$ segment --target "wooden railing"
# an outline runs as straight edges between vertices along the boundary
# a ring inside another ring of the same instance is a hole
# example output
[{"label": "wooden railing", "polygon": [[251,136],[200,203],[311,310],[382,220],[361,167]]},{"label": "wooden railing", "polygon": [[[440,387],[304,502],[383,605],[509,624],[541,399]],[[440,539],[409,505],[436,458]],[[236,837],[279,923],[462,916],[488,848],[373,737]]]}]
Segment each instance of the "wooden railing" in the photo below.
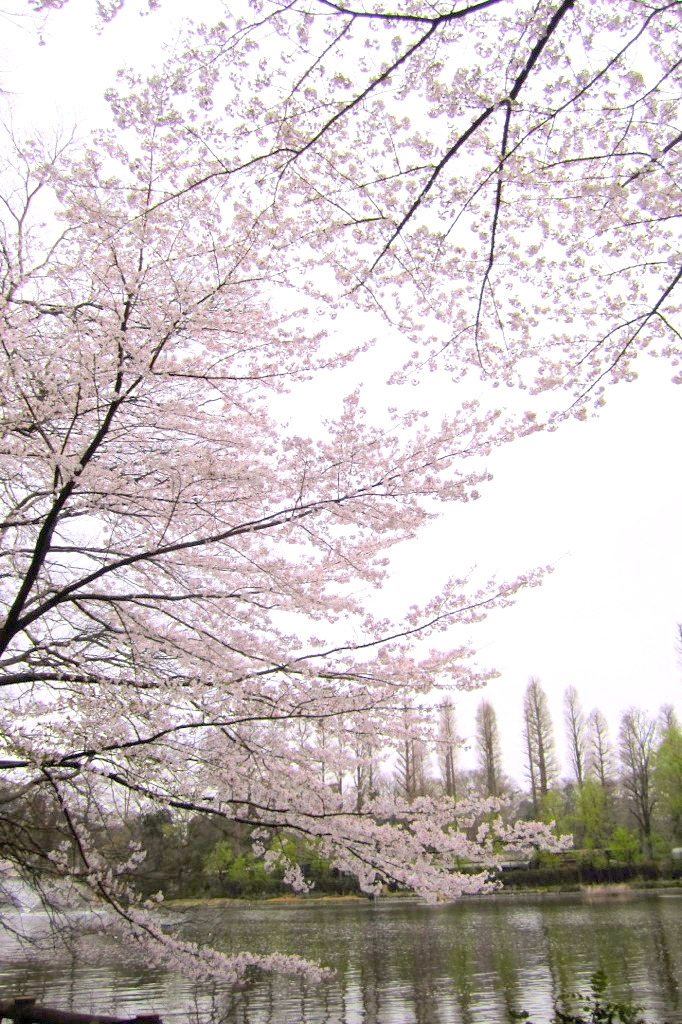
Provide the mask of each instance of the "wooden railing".
[{"label": "wooden railing", "polygon": [[15,999],[13,1003],[0,1004],[0,1021],[9,1020],[17,1024],[163,1024],[160,1016],[153,1014],[141,1014],[131,1017],[119,1017],[94,1013],[82,1013],[54,1009],[38,1005],[33,998],[23,997]]}]

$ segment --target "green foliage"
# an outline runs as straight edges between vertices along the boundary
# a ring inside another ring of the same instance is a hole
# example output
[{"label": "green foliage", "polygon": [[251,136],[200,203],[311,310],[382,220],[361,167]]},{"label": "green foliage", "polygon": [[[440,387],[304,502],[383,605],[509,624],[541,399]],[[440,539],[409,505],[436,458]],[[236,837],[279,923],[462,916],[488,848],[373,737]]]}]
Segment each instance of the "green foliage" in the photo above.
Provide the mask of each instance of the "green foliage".
[{"label": "green foliage", "polygon": [[319,843],[285,834],[272,835],[269,849],[280,857],[267,868],[260,856],[253,852],[250,842],[240,849],[236,846],[233,838],[221,838],[210,850],[204,859],[202,868],[204,876],[209,879],[213,894],[240,897],[270,896],[290,891],[282,879],[287,865],[293,863],[300,865],[305,879],[314,892],[341,894],[358,891],[356,880],[337,871],[321,852]]},{"label": "green foliage", "polygon": [[539,812],[539,816],[540,820],[547,824],[555,822],[560,833],[567,831],[565,818],[566,814],[566,800],[563,793],[555,789],[551,789],[541,797]]},{"label": "green foliage", "polygon": [[356,879],[341,873],[333,867],[331,861],[321,853],[321,842],[296,836],[279,835],[275,841],[274,848],[280,850],[284,858],[293,863],[299,864],[306,880],[314,892],[340,894],[355,893],[359,891]]},{"label": "green foliage", "polygon": [[630,864],[635,864],[641,860],[640,839],[636,833],[622,826],[618,826],[613,831],[609,840],[609,850],[614,860]]},{"label": "green foliage", "polygon": [[562,863],[561,858],[559,854],[550,852],[545,850],[539,850],[535,853],[534,862],[538,869],[546,869],[555,870],[561,867]]},{"label": "green foliage", "polygon": [[587,779],[583,784],[574,788],[573,795],[573,807],[570,823],[570,830],[578,837],[581,846],[590,849],[602,849],[608,846],[612,825],[612,815],[608,791],[595,779]]},{"label": "green foliage", "polygon": [[599,849],[591,847],[576,851],[576,863],[582,870],[606,871],[609,867],[609,858],[607,852],[603,849]]},{"label": "green foliage", "polygon": [[652,860],[660,862],[669,859],[671,851],[672,843],[665,837],[659,833],[655,833],[650,837],[650,841]]},{"label": "green foliage", "polygon": [[220,878],[227,877],[227,873],[234,860],[234,853],[233,846],[228,840],[221,840],[216,843],[207,856],[204,862],[204,869],[205,873],[211,876],[217,876]]},{"label": "green foliage", "polygon": [[235,894],[247,896],[259,895],[274,888],[278,890],[282,887],[272,882],[278,883],[279,879],[273,879],[268,873],[262,861],[256,859],[249,855],[241,854],[233,859],[227,870],[226,877],[228,884],[232,883]]},{"label": "green foliage", "polygon": [[655,754],[654,765],[654,785],[658,803],[658,811],[674,845],[682,844],[682,731],[675,721],[664,730],[662,740]]},{"label": "green foliage", "polygon": [[[589,994],[575,993],[572,997],[579,1004],[577,1013],[563,1011],[555,1007],[552,1024],[646,1024],[641,1015],[641,1008],[628,1003],[617,1002],[606,998],[607,980],[603,971],[599,970],[592,975]],[[509,1010],[509,1021],[524,1021],[528,1024],[533,1024],[527,1011],[517,1011]]]},{"label": "green foliage", "polygon": [[283,891],[282,876],[281,871],[268,872],[262,860],[249,849],[239,852],[234,840],[224,838],[216,842],[205,858],[203,864],[203,873],[218,882],[217,892],[222,895],[248,897],[273,894]]}]

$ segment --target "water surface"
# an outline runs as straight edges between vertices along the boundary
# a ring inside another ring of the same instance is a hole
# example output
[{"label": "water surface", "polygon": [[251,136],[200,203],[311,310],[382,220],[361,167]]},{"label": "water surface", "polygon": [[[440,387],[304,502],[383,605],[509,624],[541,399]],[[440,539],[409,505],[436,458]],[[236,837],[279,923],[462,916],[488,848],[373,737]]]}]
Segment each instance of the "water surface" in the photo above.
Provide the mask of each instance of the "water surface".
[{"label": "water surface", "polygon": [[671,892],[586,903],[577,896],[548,897],[514,896],[432,907],[410,900],[228,904],[173,912],[189,938],[212,942],[225,950],[280,951],[314,958],[336,969],[334,978],[315,987],[281,976],[257,979],[246,991],[234,994],[220,988],[196,990],[180,976],[123,964],[111,952],[104,963],[89,964],[82,950],[45,952],[20,950],[7,932],[0,943],[0,1000],[26,993],[57,1007],[115,1013],[158,1012],[166,1023],[223,1021],[227,1024],[509,1024],[509,1009],[530,1011],[536,1024],[550,1022],[555,1002],[564,1009],[575,1005],[574,992],[588,990],[591,974],[601,968],[608,975],[612,997],[640,1004],[651,1024],[682,1024],[679,981],[682,977],[682,893]]}]

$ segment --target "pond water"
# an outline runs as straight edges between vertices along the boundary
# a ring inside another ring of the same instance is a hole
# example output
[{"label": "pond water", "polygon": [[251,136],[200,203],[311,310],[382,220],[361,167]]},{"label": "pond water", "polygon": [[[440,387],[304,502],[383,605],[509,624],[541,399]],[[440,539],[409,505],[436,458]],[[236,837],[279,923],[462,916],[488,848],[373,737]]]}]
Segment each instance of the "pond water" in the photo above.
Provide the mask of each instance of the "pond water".
[{"label": "pond water", "polygon": [[312,957],[336,969],[334,978],[317,986],[307,986],[297,980],[278,976],[259,979],[243,992],[233,994],[219,988],[197,991],[181,977],[113,961],[94,965],[77,952],[19,949],[9,930],[0,941],[0,1001],[24,994],[56,1007],[124,1015],[157,1011],[166,1023],[223,1021],[227,1024],[509,1024],[509,1009],[529,1011],[536,1024],[550,1022],[555,1002],[564,1009],[577,1005],[571,994],[589,990],[590,976],[599,968],[607,974],[611,997],[638,1003],[651,1024],[682,1024],[682,892],[661,892],[588,902],[578,895],[556,897],[504,896],[433,907],[405,899],[336,902],[246,903],[204,907],[172,912],[188,938],[208,940],[226,950],[282,951]]}]

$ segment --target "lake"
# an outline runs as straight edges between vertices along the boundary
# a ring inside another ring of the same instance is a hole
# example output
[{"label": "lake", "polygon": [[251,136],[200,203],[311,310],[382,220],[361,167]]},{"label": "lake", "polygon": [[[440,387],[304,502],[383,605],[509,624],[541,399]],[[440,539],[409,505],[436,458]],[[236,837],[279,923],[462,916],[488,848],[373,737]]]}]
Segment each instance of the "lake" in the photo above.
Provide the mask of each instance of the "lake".
[{"label": "lake", "polygon": [[577,1005],[570,994],[588,990],[591,973],[600,968],[608,975],[612,997],[642,1005],[646,1020],[656,1024],[682,1024],[682,891],[672,891],[587,901],[579,895],[553,896],[509,895],[432,907],[408,898],[375,902],[353,901],[244,902],[171,911],[189,938],[209,940],[226,950],[283,951],[317,959],[337,970],[334,978],[315,987],[279,976],[258,979],[245,991],[233,994],[219,988],[197,992],[182,977],[121,962],[89,963],[82,950],[20,950],[8,931],[0,942],[0,999],[4,1002],[24,993],[55,1007],[124,1014],[159,1012],[165,1023],[224,1021],[228,1024],[509,1024],[508,1010],[528,1010],[536,1024],[550,1022],[555,1000],[563,1009]]}]

